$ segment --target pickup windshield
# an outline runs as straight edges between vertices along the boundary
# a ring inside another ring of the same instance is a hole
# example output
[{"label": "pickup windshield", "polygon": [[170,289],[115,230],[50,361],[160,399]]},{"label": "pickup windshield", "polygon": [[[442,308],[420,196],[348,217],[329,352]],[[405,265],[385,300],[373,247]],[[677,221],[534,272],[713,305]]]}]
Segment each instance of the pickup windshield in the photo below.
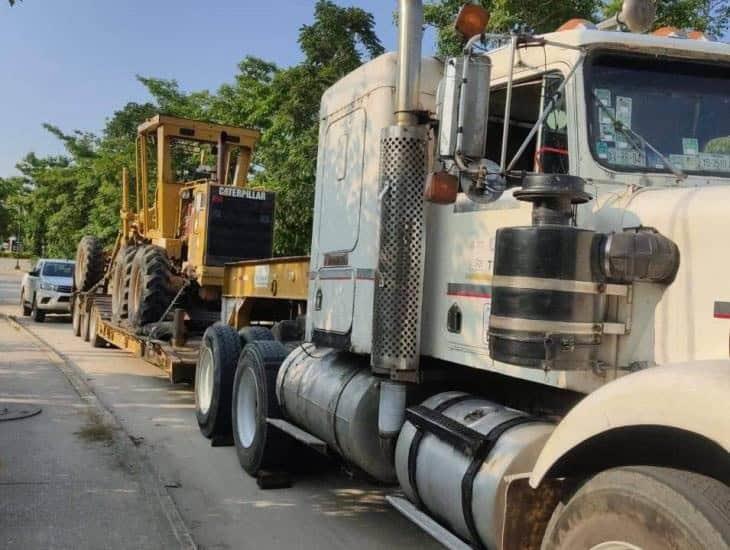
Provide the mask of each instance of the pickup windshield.
[{"label": "pickup windshield", "polygon": [[44,263],[42,274],[43,276],[52,277],[69,277],[69,278],[73,276],[74,264],[70,263],[50,262]]},{"label": "pickup windshield", "polygon": [[701,63],[665,58],[612,54],[598,54],[592,58],[586,69],[586,79],[590,143],[594,159],[613,170],[636,172],[670,172],[669,168],[654,152],[631,139],[623,126],[639,134],[666,156],[673,166],[686,173],[722,176],[730,175],[730,78],[727,67],[719,64]]}]

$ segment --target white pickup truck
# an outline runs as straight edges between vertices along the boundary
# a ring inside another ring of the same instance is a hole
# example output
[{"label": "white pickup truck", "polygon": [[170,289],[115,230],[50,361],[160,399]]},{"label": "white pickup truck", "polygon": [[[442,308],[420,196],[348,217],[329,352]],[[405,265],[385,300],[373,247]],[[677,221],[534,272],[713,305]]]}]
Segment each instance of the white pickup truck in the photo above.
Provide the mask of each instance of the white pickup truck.
[{"label": "white pickup truck", "polygon": [[40,322],[44,321],[46,313],[69,313],[73,288],[73,282],[74,262],[69,260],[55,259],[47,259],[41,258],[36,264],[31,271],[25,274],[22,280],[20,302],[23,314],[26,316],[30,315],[34,321]]}]

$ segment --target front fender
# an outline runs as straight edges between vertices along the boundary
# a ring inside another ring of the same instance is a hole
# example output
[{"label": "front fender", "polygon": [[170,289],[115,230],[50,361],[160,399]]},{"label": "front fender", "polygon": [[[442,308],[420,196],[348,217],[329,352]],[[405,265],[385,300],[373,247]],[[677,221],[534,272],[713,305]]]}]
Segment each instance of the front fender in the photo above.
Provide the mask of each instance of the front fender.
[{"label": "front fender", "polygon": [[530,485],[535,489],[555,464],[564,456],[583,442],[593,437],[617,428],[637,426],[661,426],[680,429],[703,436],[730,452],[730,360],[709,360],[654,367],[621,378],[606,385],[587,396],[567,414],[551,435],[539,456],[530,477]]}]

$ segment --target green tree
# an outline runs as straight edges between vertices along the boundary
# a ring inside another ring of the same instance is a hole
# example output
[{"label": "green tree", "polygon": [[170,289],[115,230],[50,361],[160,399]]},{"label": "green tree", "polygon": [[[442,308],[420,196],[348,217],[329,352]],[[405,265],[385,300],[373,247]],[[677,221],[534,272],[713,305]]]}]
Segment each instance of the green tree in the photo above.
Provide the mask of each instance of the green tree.
[{"label": "green tree", "polygon": [[[715,38],[724,35],[730,25],[730,1],[726,0],[656,0],[657,13],[656,28],[664,26],[672,26],[683,29],[691,29],[700,30]],[[609,0],[604,9],[605,17],[613,15],[621,9],[622,0]]]},{"label": "green tree", "polygon": [[[490,32],[507,32],[518,26],[523,26],[539,33],[548,32],[554,30],[567,20],[576,17],[591,19],[603,5],[601,0],[565,0],[549,2],[542,0],[478,0],[475,2],[489,10],[491,16],[488,28]],[[464,4],[464,0],[437,0],[426,4],[423,9],[426,23],[435,27],[437,32],[437,53],[442,56],[457,55],[460,51],[463,42],[452,26],[460,8]]]}]

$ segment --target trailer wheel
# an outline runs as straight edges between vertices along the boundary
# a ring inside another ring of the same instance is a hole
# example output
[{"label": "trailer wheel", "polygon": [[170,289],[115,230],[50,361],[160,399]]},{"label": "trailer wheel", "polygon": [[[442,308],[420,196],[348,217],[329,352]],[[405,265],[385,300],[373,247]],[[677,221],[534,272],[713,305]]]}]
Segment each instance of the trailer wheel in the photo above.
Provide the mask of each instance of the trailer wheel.
[{"label": "trailer wheel", "polygon": [[261,470],[273,470],[280,469],[286,465],[293,440],[267,423],[267,418],[281,418],[282,414],[275,393],[276,380],[278,369],[288,353],[282,344],[276,341],[256,341],[245,346],[238,361],[233,388],[233,432],[238,458],[243,469],[252,476],[257,476]]},{"label": "trailer wheel", "polygon": [[99,336],[97,331],[98,315],[92,311],[89,315],[89,341],[94,348],[101,348],[106,347],[106,341],[100,336]]},{"label": "trailer wheel", "polygon": [[162,316],[169,306],[175,294],[171,279],[172,269],[164,249],[151,245],[146,245],[136,254],[132,263],[128,288],[128,317],[131,324],[136,327],[160,321]]},{"label": "trailer wheel", "polygon": [[33,321],[39,323],[44,322],[45,318],[45,312],[37,307],[37,300],[34,296],[31,309],[31,317]]},{"label": "trailer wheel", "polygon": [[80,310],[81,316],[80,314],[81,333],[82,339],[87,342],[90,340],[90,324],[91,310],[90,308],[85,311]]},{"label": "trailer wheel", "polygon": [[133,261],[139,248],[132,246],[127,246],[120,251],[115,259],[112,275],[112,317],[115,321],[119,321],[128,317],[129,291],[132,267]]},{"label": "trailer wheel", "polygon": [[270,329],[262,326],[246,326],[239,330],[238,332],[240,339],[242,349],[246,345],[255,341],[271,341],[275,339]]},{"label": "trailer wheel", "polygon": [[231,429],[231,403],[232,389],[237,360],[241,349],[238,333],[232,328],[223,324],[214,324],[205,331],[203,338],[195,374],[195,398],[197,422],[203,435],[208,438],[230,435]]},{"label": "trailer wheel", "polygon": [[601,549],[605,548],[655,550],[668,548],[687,549],[730,548],[730,488],[717,480],[698,474],[668,468],[636,466],[612,469],[599,473],[579,489],[562,510],[557,510],[549,525],[542,545],[544,550],[585,549]]},{"label": "trailer wheel", "polygon": [[81,303],[79,297],[75,296],[72,301],[72,329],[74,336],[79,337],[81,336]]},{"label": "trailer wheel", "polygon": [[104,263],[103,248],[100,240],[93,236],[84,236],[79,242],[75,259],[74,278],[74,285],[77,290],[84,291],[90,290],[97,282],[101,280],[104,274]]}]

